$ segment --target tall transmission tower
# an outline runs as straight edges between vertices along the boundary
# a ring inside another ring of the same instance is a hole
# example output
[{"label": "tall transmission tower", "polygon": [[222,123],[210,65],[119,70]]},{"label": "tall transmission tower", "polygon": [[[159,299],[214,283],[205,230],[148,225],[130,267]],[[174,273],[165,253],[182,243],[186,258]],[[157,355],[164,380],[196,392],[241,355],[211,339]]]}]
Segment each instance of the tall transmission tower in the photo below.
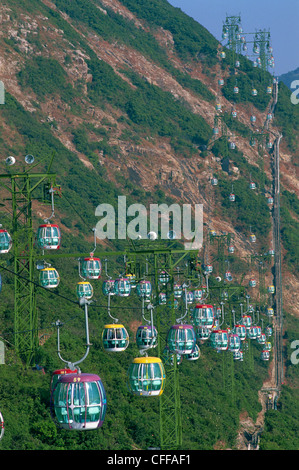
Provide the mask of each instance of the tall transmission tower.
[{"label": "tall transmission tower", "polygon": [[[14,266],[14,343],[16,352],[24,359],[27,364],[31,362],[38,345],[38,323],[36,305],[36,289],[34,281],[34,242],[32,206],[33,197],[39,189],[39,199],[44,201],[42,194],[45,185],[55,184],[56,175],[48,173],[35,173],[27,171],[14,172],[12,171],[4,174],[0,174],[0,186],[8,197],[3,197],[3,202],[10,203],[10,211],[12,211],[11,233],[13,242],[11,251],[6,256],[7,264]],[[30,159],[28,155],[25,159],[29,162]]]}]

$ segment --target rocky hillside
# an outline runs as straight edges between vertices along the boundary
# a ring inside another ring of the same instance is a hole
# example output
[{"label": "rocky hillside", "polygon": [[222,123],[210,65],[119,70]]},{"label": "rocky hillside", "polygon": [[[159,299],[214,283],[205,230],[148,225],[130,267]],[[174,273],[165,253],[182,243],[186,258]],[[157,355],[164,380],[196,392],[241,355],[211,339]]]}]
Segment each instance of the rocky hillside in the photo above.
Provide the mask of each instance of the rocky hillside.
[{"label": "rocky hillside", "polygon": [[[210,178],[217,173],[219,180],[237,182],[240,176],[258,175],[260,162],[258,149],[249,145],[249,133],[262,126],[266,119],[269,105],[255,107],[248,97],[235,103],[227,99],[228,94],[219,89],[218,80],[220,75],[230,82],[229,64],[219,60],[219,44],[205,29],[163,1],[157,15],[157,5],[154,1],[144,11],[140,2],[106,0],[89,2],[87,7],[83,1],[28,1],[3,1],[1,7],[0,74],[8,94],[37,122],[47,128],[55,139],[79,159],[90,172],[98,172],[100,167],[105,169],[106,176],[120,191],[128,191],[128,181],[149,197],[157,191],[174,201],[205,204],[205,221],[216,231],[223,230],[234,234],[236,249],[245,257],[252,252],[246,236],[250,228],[236,230],[235,220],[222,211],[220,194],[215,199],[210,188]],[[293,138],[283,138],[281,148],[281,184],[291,194],[298,195],[298,128],[287,131]],[[228,116],[233,105],[238,112],[237,125],[227,119],[226,138],[237,142],[237,156],[231,151],[228,155],[229,166],[224,170],[222,148],[217,148],[212,132],[216,115],[215,107],[220,98],[223,116]],[[0,115],[2,132],[1,145],[2,155],[23,155],[26,138],[2,111]],[[298,303],[294,308],[294,297],[298,289],[298,281],[292,270],[284,266],[289,288],[285,295],[285,306],[295,313],[298,309]],[[264,170],[268,185],[266,190],[271,191],[271,155],[265,151]],[[269,127],[269,137],[272,141],[283,128],[279,115]],[[178,29],[178,24],[186,20],[187,28],[185,36]],[[250,117],[253,111],[256,116],[256,129],[251,128]],[[262,234],[263,242],[271,245],[271,230],[268,235]],[[238,71],[240,81],[249,66],[246,60],[244,70]],[[298,214],[291,209],[290,215],[298,223]],[[283,108],[279,97],[277,109]],[[245,169],[242,159],[249,164]],[[284,100],[286,91],[282,89]]]}]

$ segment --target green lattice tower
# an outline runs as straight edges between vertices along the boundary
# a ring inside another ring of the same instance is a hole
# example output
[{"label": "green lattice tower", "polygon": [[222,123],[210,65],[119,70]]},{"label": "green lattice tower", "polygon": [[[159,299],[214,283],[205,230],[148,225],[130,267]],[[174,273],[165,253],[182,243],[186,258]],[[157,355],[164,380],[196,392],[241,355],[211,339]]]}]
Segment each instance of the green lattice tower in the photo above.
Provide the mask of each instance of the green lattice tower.
[{"label": "green lattice tower", "polygon": [[38,189],[42,189],[43,184],[55,181],[55,175],[38,173],[34,174],[27,172],[20,172],[0,175],[1,186],[10,196],[4,200],[11,203],[12,215],[12,230],[11,234],[13,242],[11,252],[12,258],[7,262],[14,267],[14,344],[16,352],[29,364],[32,360],[38,346],[38,322],[36,304],[36,296],[34,260],[34,239],[32,213],[32,205],[33,195]]}]

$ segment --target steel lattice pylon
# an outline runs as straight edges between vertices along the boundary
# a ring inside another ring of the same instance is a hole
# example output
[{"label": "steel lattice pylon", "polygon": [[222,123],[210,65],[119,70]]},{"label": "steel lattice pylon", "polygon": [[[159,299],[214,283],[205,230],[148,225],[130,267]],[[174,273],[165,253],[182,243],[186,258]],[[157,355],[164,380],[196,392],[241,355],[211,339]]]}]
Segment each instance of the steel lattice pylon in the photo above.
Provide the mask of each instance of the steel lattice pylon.
[{"label": "steel lattice pylon", "polygon": [[28,363],[30,363],[38,346],[38,323],[36,305],[36,290],[34,280],[34,240],[32,214],[32,204],[33,192],[44,183],[55,182],[55,174],[20,172],[18,173],[0,174],[1,185],[5,192],[10,195],[3,200],[11,202],[12,214],[12,234],[13,243],[11,251],[12,257],[8,262],[13,265],[14,269],[14,343],[16,352]]}]

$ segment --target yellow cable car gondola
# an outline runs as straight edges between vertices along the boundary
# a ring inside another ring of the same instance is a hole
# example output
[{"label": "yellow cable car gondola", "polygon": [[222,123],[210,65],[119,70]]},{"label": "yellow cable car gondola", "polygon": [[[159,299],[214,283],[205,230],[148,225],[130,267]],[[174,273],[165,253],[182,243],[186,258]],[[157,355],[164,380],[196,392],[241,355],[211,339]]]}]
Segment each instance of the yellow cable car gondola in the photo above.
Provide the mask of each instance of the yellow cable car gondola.
[{"label": "yellow cable car gondola", "polygon": [[165,379],[166,379],[164,366],[160,358],[154,357],[138,357],[133,360],[129,367],[128,374],[128,385],[129,389],[134,395],[147,397],[154,396],[159,396],[163,393],[165,385]]}]

